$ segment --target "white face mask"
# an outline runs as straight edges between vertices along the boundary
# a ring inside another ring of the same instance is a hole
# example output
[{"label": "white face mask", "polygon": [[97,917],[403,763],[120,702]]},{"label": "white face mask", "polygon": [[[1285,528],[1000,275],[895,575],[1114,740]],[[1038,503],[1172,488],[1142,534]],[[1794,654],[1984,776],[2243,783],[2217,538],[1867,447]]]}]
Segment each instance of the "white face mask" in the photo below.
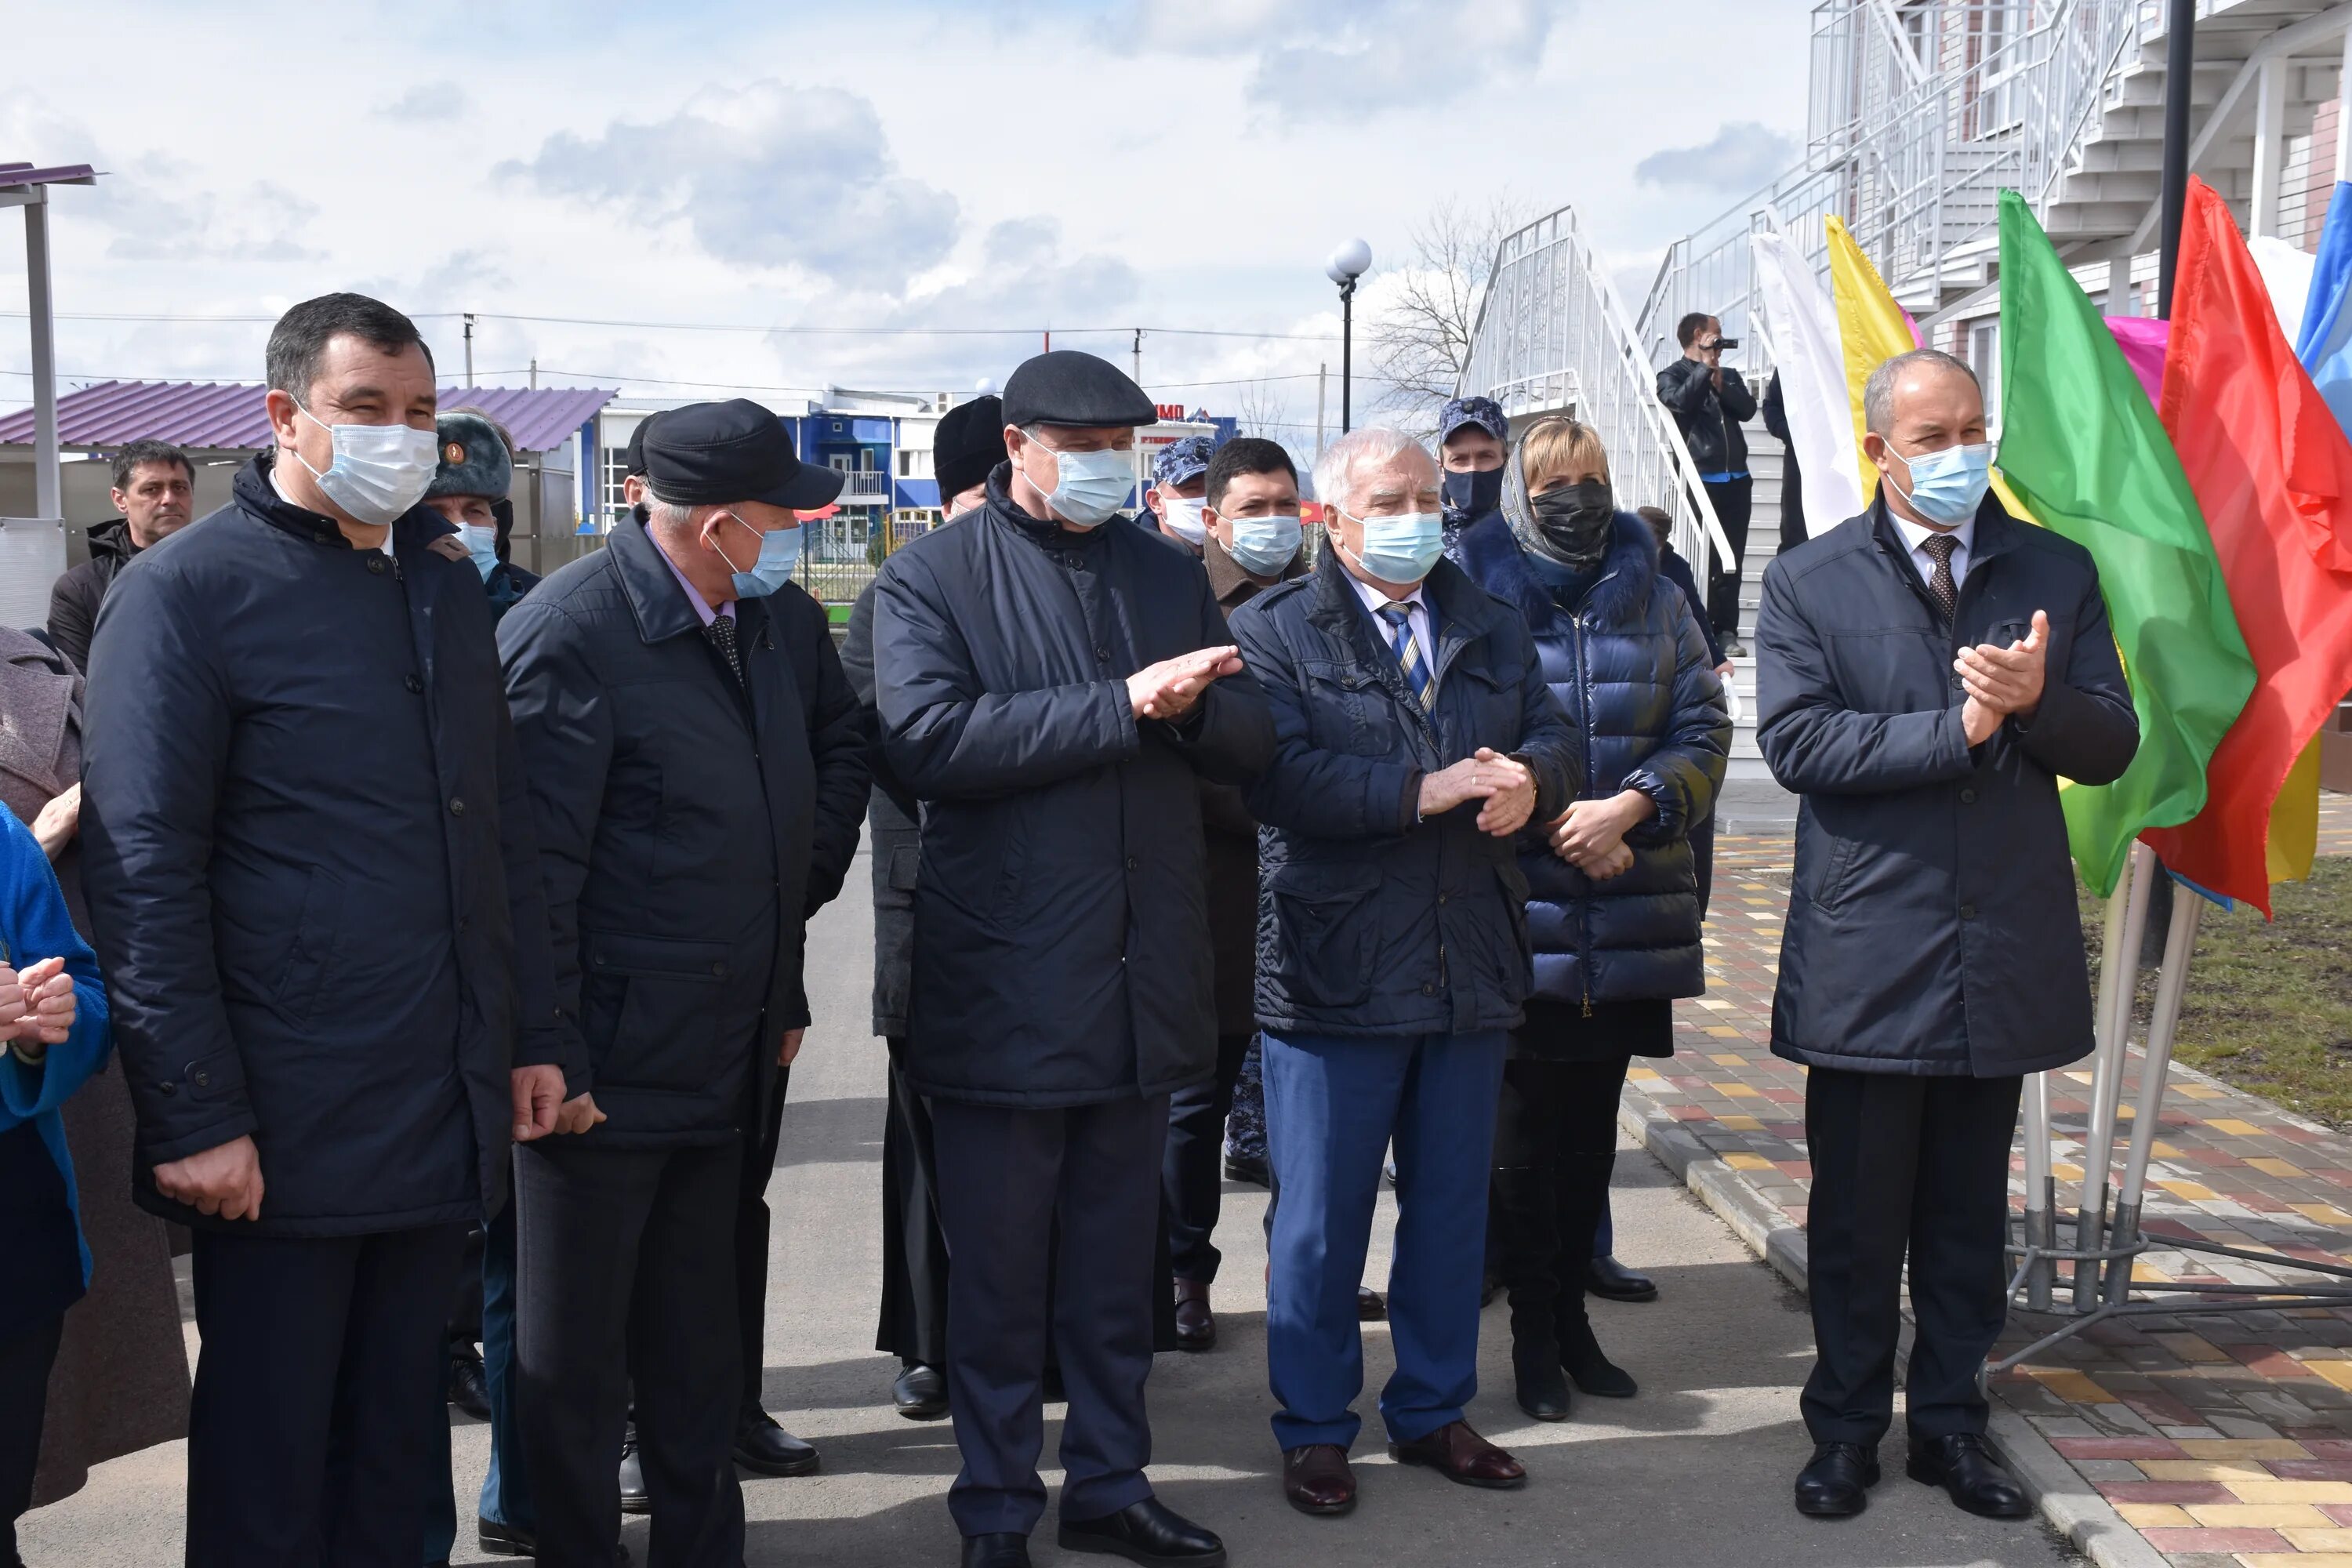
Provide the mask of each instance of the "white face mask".
[{"label": "white face mask", "polygon": [[323,494],[352,519],[371,526],[387,526],[420,502],[437,468],[439,458],[437,433],[432,429],[418,430],[404,425],[327,425],[297,402],[298,412],[330,432],[334,451],[329,470],[317,470],[297,450],[292,453],[317,479]]},{"label": "white face mask", "polygon": [[1203,513],[1206,501],[1202,499],[1189,499],[1164,493],[1161,498],[1165,510],[1162,521],[1167,530],[1184,540],[1197,551],[1202,548],[1206,535],[1206,527]]}]

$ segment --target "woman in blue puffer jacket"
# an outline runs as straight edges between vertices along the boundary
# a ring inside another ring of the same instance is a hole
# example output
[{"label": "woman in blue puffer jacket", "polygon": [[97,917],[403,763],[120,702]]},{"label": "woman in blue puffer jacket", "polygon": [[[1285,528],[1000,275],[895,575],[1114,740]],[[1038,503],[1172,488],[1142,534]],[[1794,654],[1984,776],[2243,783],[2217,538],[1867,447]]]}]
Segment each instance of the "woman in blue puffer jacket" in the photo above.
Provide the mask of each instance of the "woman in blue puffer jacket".
[{"label": "woman in blue puffer jacket", "polygon": [[1548,825],[1530,824],[1519,858],[1530,889],[1527,915],[1535,973],[1524,1025],[1514,1033],[1498,1112],[1491,1210],[1497,1272],[1509,1293],[1517,1401],[1536,1419],[1565,1418],[1570,1378],[1587,1394],[1630,1397],[1637,1385],[1600,1351],[1585,1311],[1582,1279],[1614,1160],[1616,1107],[1632,1056],[1671,1056],[1672,1000],[1704,991],[1699,885],[1688,833],[1709,816],[1724,773],[1732,727],[1703,631],[1681,592],[1660,574],[1657,541],[1646,521],[1614,506],[1605,447],[1591,426],[1556,416],[1529,426],[1507,464],[1502,510],[1462,535],[1463,565],[1485,588],[1521,606],[1532,628],[1544,677],[1584,735],[1587,773],[1569,810]]}]

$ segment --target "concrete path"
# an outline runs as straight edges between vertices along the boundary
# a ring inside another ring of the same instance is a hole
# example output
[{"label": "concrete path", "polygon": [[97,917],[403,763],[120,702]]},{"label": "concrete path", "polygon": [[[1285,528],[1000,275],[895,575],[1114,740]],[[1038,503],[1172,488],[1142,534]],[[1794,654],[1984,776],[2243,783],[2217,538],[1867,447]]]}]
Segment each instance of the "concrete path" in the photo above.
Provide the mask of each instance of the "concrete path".
[{"label": "concrete path", "polygon": [[[1499,1306],[1488,1312],[1475,1424],[1526,1458],[1533,1479],[1518,1494],[1477,1493],[1391,1464],[1379,1451],[1373,1392],[1358,1403],[1375,1428],[1359,1447],[1364,1499],[1353,1517],[1334,1521],[1299,1517],[1279,1498],[1264,1367],[1262,1191],[1232,1186],[1218,1238],[1226,1250],[1219,1349],[1203,1356],[1161,1355],[1151,1384],[1160,1488],[1171,1504],[1223,1531],[1237,1563],[1383,1565],[1733,1564],[1739,1568],[1956,1568],[1961,1564],[2052,1565],[2076,1562],[2040,1523],[2001,1524],[1969,1518],[1900,1474],[1900,1436],[1888,1444],[1889,1475],[1864,1519],[1830,1525],[1800,1520],[1788,1504],[1790,1480],[1807,1452],[1794,1405],[1811,1352],[1804,1303],[1650,1156],[1629,1149],[1618,1167],[1619,1254],[1661,1279],[1664,1300],[1649,1306],[1598,1306],[1602,1342],[1644,1384],[1633,1402],[1582,1401],[1568,1424],[1528,1423],[1510,1400],[1506,1324]],[[782,1162],[771,1191],[781,1210],[764,1388],[772,1411],[824,1448],[824,1469],[813,1479],[746,1481],[751,1564],[952,1564],[957,1544],[941,1500],[957,1465],[949,1426],[903,1422],[886,1404],[893,1363],[871,1350],[879,1271],[878,1193],[884,1054],[866,1032],[870,940],[862,857],[843,900],[821,919],[812,943],[810,985],[818,1021],[795,1077]],[[26,1518],[23,1550],[32,1568],[160,1568],[177,1563],[184,1453],[177,1444],[103,1466],[81,1495]],[[486,1430],[460,1419],[455,1434],[460,1497],[470,1502],[486,1455]],[[1385,1327],[1367,1332],[1368,1375],[1376,1387],[1391,1361]],[[646,1563],[647,1523],[632,1520],[623,1535],[639,1563]],[[1072,1560],[1051,1545],[1051,1513],[1034,1552],[1040,1564]],[[455,1563],[491,1563],[474,1550],[468,1516]],[[1375,1279],[1385,1266],[1386,1218],[1376,1238]]]}]

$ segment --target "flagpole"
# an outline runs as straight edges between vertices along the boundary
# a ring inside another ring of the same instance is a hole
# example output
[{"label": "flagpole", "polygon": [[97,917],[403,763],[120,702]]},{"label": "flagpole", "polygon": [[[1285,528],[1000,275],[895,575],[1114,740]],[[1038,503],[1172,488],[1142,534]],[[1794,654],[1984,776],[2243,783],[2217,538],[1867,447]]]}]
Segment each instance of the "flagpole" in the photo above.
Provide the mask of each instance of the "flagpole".
[{"label": "flagpole", "polygon": [[2160,192],[2160,232],[2158,316],[2170,320],[2177,263],[2182,231],[2188,182],[2194,68],[2197,0],[2169,0],[2167,38],[2163,156]]},{"label": "flagpole", "polygon": [[[2023,1131],[2025,1142],[2025,1199],[2023,1237],[2026,1247],[2046,1253],[2054,1247],[2054,1187],[2050,1141],[2048,1086],[2046,1073],[2027,1074],[2023,1085]],[[2035,1258],[2027,1272],[2027,1307],[2037,1311],[2050,1310],[2054,1266],[2047,1256]]]},{"label": "flagpole", "polygon": [[[2138,954],[2144,938],[2150,886],[2155,871],[2155,855],[2146,845],[2134,842],[2122,881],[2109,902],[2105,940],[2103,943],[2099,1013],[2095,1021],[2096,1053],[2075,1235],[2076,1251],[2096,1251],[2102,1247],[2117,1105],[2135,994]],[[2098,1301],[2098,1266],[2078,1261],[2073,1281],[2076,1310],[2087,1311]]]},{"label": "flagpole", "polygon": [[[2136,1109],[2135,1124],[2122,1184],[2118,1189],[2114,1230],[2120,1242],[2127,1243],[2138,1236],[2146,1176],[2158,1128],[2187,976],[2205,899],[2178,887],[2154,1005]],[[2130,1259],[2116,1259],[2110,1265],[2105,1293],[2109,1302],[2120,1303],[2126,1299],[2130,1283]]]}]

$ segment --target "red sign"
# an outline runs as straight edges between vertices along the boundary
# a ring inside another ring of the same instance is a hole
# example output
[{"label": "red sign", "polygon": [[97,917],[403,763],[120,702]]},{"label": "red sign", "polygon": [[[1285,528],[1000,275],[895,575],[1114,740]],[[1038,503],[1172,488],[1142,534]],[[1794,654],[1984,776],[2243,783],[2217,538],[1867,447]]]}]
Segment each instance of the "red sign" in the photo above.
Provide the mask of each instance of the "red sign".
[{"label": "red sign", "polygon": [[1171,422],[1184,422],[1188,416],[1183,405],[1156,405],[1156,413],[1160,420]]}]

